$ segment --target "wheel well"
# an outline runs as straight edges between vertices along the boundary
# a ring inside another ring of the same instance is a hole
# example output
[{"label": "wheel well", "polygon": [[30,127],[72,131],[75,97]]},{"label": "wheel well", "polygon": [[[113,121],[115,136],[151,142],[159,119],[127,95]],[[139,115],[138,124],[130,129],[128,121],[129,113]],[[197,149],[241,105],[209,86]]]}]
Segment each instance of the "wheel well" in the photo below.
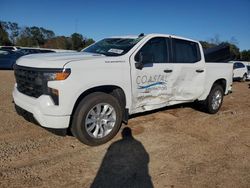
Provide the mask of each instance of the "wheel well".
[{"label": "wheel well", "polygon": [[218,85],[222,86],[224,93],[226,90],[226,80],[224,79],[218,79],[220,80],[216,80],[213,85],[214,87],[214,85]]},{"label": "wheel well", "polygon": [[97,92],[102,92],[113,95],[119,102],[123,109],[125,109],[126,103],[126,97],[124,92],[120,87],[111,85],[103,85],[105,86],[100,86],[89,89],[82,93],[78,98],[75,103],[72,111],[72,115],[73,115],[78,105],[83,98],[92,93]]}]

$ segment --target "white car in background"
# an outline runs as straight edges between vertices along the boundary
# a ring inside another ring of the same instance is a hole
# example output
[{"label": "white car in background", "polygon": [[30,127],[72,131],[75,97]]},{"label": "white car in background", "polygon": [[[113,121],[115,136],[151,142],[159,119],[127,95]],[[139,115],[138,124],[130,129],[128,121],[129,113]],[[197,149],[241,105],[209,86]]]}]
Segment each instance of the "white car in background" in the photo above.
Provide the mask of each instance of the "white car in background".
[{"label": "white car in background", "polygon": [[247,80],[250,81],[250,65],[247,65],[248,74],[247,75]]},{"label": "white car in background", "polygon": [[234,62],[233,65],[233,79],[235,80],[239,80],[246,81],[248,78],[248,74],[249,76],[247,66],[242,62]]}]

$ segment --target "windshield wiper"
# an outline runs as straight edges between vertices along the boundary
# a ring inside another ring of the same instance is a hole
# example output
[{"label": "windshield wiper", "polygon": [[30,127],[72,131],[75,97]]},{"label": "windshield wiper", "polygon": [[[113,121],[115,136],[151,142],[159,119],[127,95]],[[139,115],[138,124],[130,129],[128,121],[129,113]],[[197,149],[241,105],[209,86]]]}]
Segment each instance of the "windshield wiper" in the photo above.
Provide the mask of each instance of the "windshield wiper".
[{"label": "windshield wiper", "polygon": [[107,56],[103,53],[93,52],[88,52],[82,51],[80,52],[87,53],[95,55],[104,55]]}]

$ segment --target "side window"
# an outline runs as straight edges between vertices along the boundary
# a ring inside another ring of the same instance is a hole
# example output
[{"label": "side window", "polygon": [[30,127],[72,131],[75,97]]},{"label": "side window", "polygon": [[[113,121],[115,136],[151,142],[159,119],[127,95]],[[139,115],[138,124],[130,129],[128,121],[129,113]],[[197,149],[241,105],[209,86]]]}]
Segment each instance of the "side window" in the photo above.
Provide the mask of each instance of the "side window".
[{"label": "side window", "polygon": [[234,63],[233,68],[233,69],[237,69],[238,67],[238,63]]},{"label": "side window", "polygon": [[237,62],[239,63],[234,63],[233,69],[244,68],[246,66],[242,63]]},{"label": "side window", "polygon": [[239,68],[244,68],[246,66],[242,63],[239,63]]},{"label": "side window", "polygon": [[11,54],[7,51],[4,51],[0,50],[0,56],[5,56]]},{"label": "side window", "polygon": [[190,41],[178,39],[173,39],[173,44],[174,58],[174,62],[177,63],[194,63],[200,61],[201,59],[200,51],[198,43],[197,43]]},{"label": "side window", "polygon": [[140,51],[136,54],[135,59],[137,62],[142,54],[143,57],[143,63],[164,63],[169,62],[168,48],[167,43],[167,38],[161,37],[157,37],[149,40],[140,50]]}]

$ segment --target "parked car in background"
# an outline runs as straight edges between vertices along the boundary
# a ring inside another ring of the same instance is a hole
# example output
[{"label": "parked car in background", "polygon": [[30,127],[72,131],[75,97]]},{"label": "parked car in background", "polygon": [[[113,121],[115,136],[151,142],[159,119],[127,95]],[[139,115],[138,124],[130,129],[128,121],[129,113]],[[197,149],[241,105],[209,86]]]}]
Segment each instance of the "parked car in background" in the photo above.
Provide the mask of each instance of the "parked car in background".
[{"label": "parked car in background", "polygon": [[22,48],[18,50],[18,52],[23,53],[25,55],[31,54],[44,53],[49,53],[54,52],[56,51],[45,49],[41,49],[27,48]]},{"label": "parked car in background", "polygon": [[0,46],[0,50],[10,50],[15,51],[21,49],[20,47],[14,46]]},{"label": "parked car in background", "polygon": [[23,54],[19,52],[5,49],[6,50],[1,49],[0,52],[0,69],[13,69],[13,67],[15,63],[18,58],[24,55],[25,54]]},{"label": "parked car in background", "polygon": [[248,72],[247,66],[242,62],[234,62],[233,65],[233,79],[236,80],[246,81],[247,80]]},{"label": "parked car in background", "polygon": [[250,65],[247,65],[248,72],[247,77],[248,82],[250,79]]},{"label": "parked car in background", "polygon": [[[15,46],[0,46],[0,69],[13,69],[13,67],[17,59],[22,56],[31,54],[46,53],[52,53],[59,52],[64,51],[62,52],[67,52],[67,50],[54,49],[38,48],[19,47]],[[72,52],[70,49],[69,52]]]}]

